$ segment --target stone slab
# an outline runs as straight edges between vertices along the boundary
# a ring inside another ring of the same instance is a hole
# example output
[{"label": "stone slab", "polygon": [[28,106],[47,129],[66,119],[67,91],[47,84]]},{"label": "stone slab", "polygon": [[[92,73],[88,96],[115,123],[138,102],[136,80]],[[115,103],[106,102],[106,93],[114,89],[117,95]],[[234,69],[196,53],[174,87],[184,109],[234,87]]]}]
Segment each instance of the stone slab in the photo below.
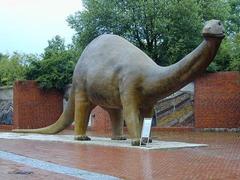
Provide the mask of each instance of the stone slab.
[{"label": "stone slab", "polygon": [[205,144],[198,144],[182,142],[166,141],[153,140],[153,142],[148,144],[148,146],[131,146],[131,141],[130,139],[126,140],[119,140],[121,141],[111,140],[110,138],[90,136],[92,140],[90,141],[75,141],[73,135],[47,135],[39,134],[21,133],[17,133],[1,132],[0,135],[0,139],[13,139],[26,140],[47,141],[60,142],[73,143],[80,144],[95,145],[104,146],[115,147],[128,148],[132,148],[146,150],[167,149],[186,148],[205,147],[209,145]]},{"label": "stone slab", "polygon": [[[0,151],[0,159],[2,159],[15,162],[21,164],[44,170],[56,173],[58,173],[87,180],[100,180],[98,179],[107,180],[120,180],[120,178],[104,174],[97,173],[81,169],[68,167],[68,166],[59,165],[54,163],[49,162],[31,158],[20,155],[15,154],[13,153],[2,151]],[[25,178],[20,178],[23,179]]]}]

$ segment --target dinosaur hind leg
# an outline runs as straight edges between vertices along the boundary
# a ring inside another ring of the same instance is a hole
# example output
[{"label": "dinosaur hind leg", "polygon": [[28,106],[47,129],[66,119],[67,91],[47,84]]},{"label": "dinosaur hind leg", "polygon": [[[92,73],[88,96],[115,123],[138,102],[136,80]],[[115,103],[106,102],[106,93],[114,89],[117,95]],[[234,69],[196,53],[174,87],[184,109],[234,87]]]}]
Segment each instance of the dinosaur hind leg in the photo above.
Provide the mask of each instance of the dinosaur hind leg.
[{"label": "dinosaur hind leg", "polygon": [[74,127],[75,135],[74,139],[82,141],[91,140],[86,134],[87,127],[88,125],[89,117],[92,107],[91,109],[91,104],[87,97],[86,93],[84,92],[76,92],[75,95],[75,110],[74,117],[75,123]]},{"label": "dinosaur hind leg", "polygon": [[121,115],[121,110],[119,109],[109,109],[107,110],[110,116],[112,128],[112,138],[110,139],[115,140],[126,140],[126,138],[127,137],[123,136],[123,131],[124,121]]}]

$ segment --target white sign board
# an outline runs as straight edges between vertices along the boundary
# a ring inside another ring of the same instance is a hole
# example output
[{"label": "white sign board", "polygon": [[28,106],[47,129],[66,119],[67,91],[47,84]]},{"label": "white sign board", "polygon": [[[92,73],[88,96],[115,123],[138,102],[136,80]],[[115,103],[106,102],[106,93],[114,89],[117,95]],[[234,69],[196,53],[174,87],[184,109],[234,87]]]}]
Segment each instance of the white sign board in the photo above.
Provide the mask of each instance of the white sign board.
[{"label": "white sign board", "polygon": [[144,118],[144,120],[141,134],[141,138],[149,138],[151,129],[152,119],[153,118]]}]

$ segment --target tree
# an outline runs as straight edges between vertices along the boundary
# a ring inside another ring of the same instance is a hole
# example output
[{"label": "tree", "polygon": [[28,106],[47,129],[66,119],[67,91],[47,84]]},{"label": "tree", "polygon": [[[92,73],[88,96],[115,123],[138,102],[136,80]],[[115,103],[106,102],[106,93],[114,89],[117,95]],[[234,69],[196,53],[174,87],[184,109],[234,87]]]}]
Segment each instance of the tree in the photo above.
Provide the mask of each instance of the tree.
[{"label": "tree", "polygon": [[212,72],[225,71],[229,70],[230,63],[231,59],[231,51],[230,53],[231,45],[231,40],[225,38],[222,43],[219,49],[219,51],[215,59],[209,66],[207,70],[208,72]]},{"label": "tree", "polygon": [[230,63],[229,70],[239,71],[240,73],[240,31],[239,34],[238,32],[231,43],[231,49],[230,53],[231,53]]},{"label": "tree", "polygon": [[55,37],[50,40],[48,40],[48,45],[44,50],[43,58],[46,59],[56,54],[58,54],[64,51],[65,51],[66,47],[65,46],[65,42],[63,38],[62,38],[58,35],[55,36]]},{"label": "tree", "polygon": [[204,22],[205,21],[212,19],[218,19],[223,21],[224,22],[229,18],[231,9],[230,4],[228,0],[199,0],[198,3],[200,5],[200,9],[201,13],[200,13]]},{"label": "tree", "polygon": [[223,42],[220,48],[220,50],[213,63],[212,62],[208,68],[209,73],[210,72],[225,71],[240,71],[240,32],[232,37],[227,37]]},{"label": "tree", "polygon": [[73,70],[77,59],[75,51],[65,46],[64,41],[60,36],[55,36],[52,40],[48,41],[48,45],[45,49],[44,53],[41,60],[37,60],[33,61],[30,63],[26,73],[26,78],[30,80],[36,80],[43,89],[48,89],[55,88],[61,91],[63,91],[66,85],[70,83],[72,78]]},{"label": "tree", "polygon": [[225,22],[226,22],[227,37],[224,39],[219,51],[219,52],[216,57],[214,62],[211,63],[208,69],[208,71],[212,72],[223,71],[240,71],[240,48],[239,50],[240,44],[240,33],[239,35],[240,27],[240,20],[239,22],[240,14],[240,1],[236,0],[230,0],[228,1],[227,1],[230,8],[229,7],[230,10],[227,18]]},{"label": "tree", "polygon": [[27,58],[27,55],[22,55],[18,53],[14,53],[12,56],[1,54],[0,55],[0,86],[12,85],[15,82],[13,81],[25,79],[26,66],[24,60],[25,59]]},{"label": "tree", "polygon": [[225,20],[229,13],[229,4],[224,0],[209,0],[211,1],[203,0],[126,0],[84,0],[83,2],[85,10],[81,12],[77,12],[69,17],[67,21],[72,28],[76,30],[77,34],[74,38],[74,44],[81,52],[87,44],[96,37],[102,34],[116,34],[124,37],[144,51],[160,65],[168,65],[174,63],[188,53],[200,43],[200,30],[204,21],[207,19],[215,18]]},{"label": "tree", "polygon": [[228,3],[229,1],[230,9],[230,14],[228,18],[226,23],[227,25],[227,31],[229,35],[236,35],[239,31],[240,33],[240,20],[239,22],[240,16],[240,1],[238,0],[229,0]]}]

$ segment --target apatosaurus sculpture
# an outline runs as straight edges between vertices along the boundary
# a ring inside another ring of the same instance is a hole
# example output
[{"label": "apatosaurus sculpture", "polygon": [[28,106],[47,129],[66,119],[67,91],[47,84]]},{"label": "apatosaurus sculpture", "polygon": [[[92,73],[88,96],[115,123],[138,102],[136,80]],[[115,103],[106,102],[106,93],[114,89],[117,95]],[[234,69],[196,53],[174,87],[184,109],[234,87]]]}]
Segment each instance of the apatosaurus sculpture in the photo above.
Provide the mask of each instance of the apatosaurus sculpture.
[{"label": "apatosaurus sculpture", "polygon": [[[126,40],[116,35],[102,35],[93,40],[84,50],[75,68],[72,83],[72,87],[69,100],[66,108],[58,120],[53,124],[47,127],[38,129],[27,129],[13,130],[16,132],[28,132],[35,133],[52,134],[60,132],[68,126],[75,120],[75,140],[90,140],[86,133],[90,113],[93,108],[98,105],[102,107],[109,112],[111,120],[113,134],[112,139],[125,139],[123,136],[123,119],[125,120],[128,129],[129,135],[132,140],[132,145],[140,145],[140,135],[143,118],[151,113],[154,105],[158,100],[163,98],[178,90],[191,81],[200,73],[206,69],[206,68],[214,58],[221,42],[224,37],[224,28],[222,24],[219,20],[211,20],[207,22],[202,31],[204,39],[202,43],[194,50],[177,63],[166,67],[159,66],[149,57],[142,51]],[[123,118],[120,117],[122,111]]]}]

